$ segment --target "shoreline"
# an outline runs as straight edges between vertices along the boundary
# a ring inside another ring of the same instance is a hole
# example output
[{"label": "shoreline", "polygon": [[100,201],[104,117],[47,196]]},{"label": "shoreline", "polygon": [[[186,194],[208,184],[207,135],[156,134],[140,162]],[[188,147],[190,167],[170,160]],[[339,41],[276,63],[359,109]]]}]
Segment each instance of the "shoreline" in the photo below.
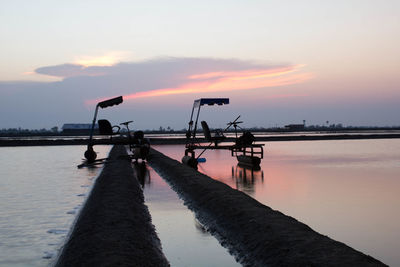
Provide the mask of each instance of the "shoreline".
[{"label": "shoreline", "polygon": [[[381,133],[377,134],[338,134],[316,135],[305,135],[301,134],[297,135],[273,136],[255,136],[256,142],[266,142],[289,141],[312,141],[335,140],[355,140],[378,139],[395,139],[400,138],[400,133],[390,133],[384,134]],[[0,147],[34,146],[52,146],[75,145],[87,145],[89,140],[86,136],[85,138],[63,139],[51,138],[53,139],[23,139],[25,138],[17,139],[0,139]],[[186,138],[151,137],[149,139],[151,144],[157,145],[182,144],[186,144]],[[104,138],[102,139],[94,139],[94,145],[106,145],[111,143],[109,138]],[[226,142],[234,142],[234,138],[225,138]],[[199,138],[198,142],[208,142],[203,138]],[[118,144],[117,140],[114,144]]]}]

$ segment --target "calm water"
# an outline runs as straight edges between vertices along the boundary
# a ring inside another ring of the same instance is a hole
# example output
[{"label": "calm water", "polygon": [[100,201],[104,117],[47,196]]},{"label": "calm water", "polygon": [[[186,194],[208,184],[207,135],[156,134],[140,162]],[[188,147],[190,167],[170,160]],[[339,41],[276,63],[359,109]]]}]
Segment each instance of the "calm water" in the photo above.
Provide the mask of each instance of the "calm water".
[{"label": "calm water", "polygon": [[148,168],[148,173],[145,174],[142,167],[138,172],[143,174],[145,200],[151,214],[152,220],[162,244],[163,252],[168,259],[172,266],[240,266],[225,248],[221,247],[218,241],[206,231],[196,220],[193,213],[184,206],[183,201],[179,199],[177,195],[152,168]]},{"label": "calm water", "polygon": [[[87,168],[77,169],[86,148],[82,146],[50,146],[46,147],[0,147],[0,266],[47,266],[55,260],[58,250],[65,240],[67,235],[101,168]],[[145,165],[141,167],[134,165],[136,171],[142,179],[144,186],[145,199],[151,213],[153,222],[161,240],[164,253],[173,266],[240,266],[228,252],[225,248],[221,247],[216,239],[206,232],[196,220],[192,212],[186,208],[176,194],[158,175],[155,171]],[[99,153],[98,158],[107,157],[110,146],[96,146],[95,150]]]},{"label": "calm water", "polygon": [[[235,159],[227,151],[211,151],[205,153],[207,163],[201,163],[199,170],[233,187],[243,191],[265,204],[296,218],[322,233],[375,257],[392,266],[400,266],[400,217],[397,212],[400,202],[400,140],[351,140],[345,141],[275,142],[265,145],[265,157],[258,172],[238,167]],[[100,169],[76,169],[85,150],[85,146],[64,146],[60,147],[18,147],[0,148],[0,266],[45,266],[54,258]],[[165,253],[173,266],[233,266],[237,263],[216,240],[204,231],[193,215],[163,180],[149,167],[136,168],[143,180],[145,197]],[[179,161],[183,153],[183,146],[154,146]],[[95,149],[100,153],[100,157],[105,157],[110,148],[106,146]]]},{"label": "calm water", "polygon": [[[76,169],[86,148],[82,146],[56,146],[52,147],[0,147],[0,266],[47,266],[55,256],[70,228],[93,182],[100,169]],[[99,152],[99,157],[104,157],[108,152],[110,148],[106,146],[98,146],[95,150]]]},{"label": "calm water", "polygon": [[[270,142],[265,145],[265,157],[261,164],[261,170],[253,171],[239,167],[235,158],[231,158],[228,151],[210,151],[203,154],[207,161],[199,166],[200,171],[231,186],[247,193],[262,203],[293,217],[309,225],[315,230],[336,240],[343,242],[392,266],[400,266],[400,216],[398,211],[400,204],[400,140],[396,139],[388,140],[354,140],[332,141],[286,142]],[[155,148],[180,161],[183,153],[183,146],[171,146],[156,146]]]}]

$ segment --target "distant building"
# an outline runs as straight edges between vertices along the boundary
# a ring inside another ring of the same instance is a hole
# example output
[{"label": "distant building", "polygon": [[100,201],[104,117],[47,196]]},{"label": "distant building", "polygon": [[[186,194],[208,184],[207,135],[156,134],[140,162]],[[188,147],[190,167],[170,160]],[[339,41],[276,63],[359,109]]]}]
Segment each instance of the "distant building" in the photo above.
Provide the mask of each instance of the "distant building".
[{"label": "distant building", "polygon": [[[88,123],[88,124],[71,123],[67,123],[62,126],[62,132],[63,134],[76,135],[89,135],[91,130],[92,124]],[[98,124],[95,124],[94,130],[94,134],[98,134]]]},{"label": "distant building", "polygon": [[305,126],[304,124],[288,124],[290,125],[285,125],[285,129],[288,130],[293,131],[304,130]]}]

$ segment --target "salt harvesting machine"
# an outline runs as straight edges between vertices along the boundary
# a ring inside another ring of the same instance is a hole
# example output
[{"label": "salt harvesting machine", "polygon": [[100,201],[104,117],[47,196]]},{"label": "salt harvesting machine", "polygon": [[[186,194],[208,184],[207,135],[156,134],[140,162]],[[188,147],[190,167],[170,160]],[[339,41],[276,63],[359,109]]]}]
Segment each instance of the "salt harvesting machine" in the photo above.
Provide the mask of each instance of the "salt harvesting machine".
[{"label": "salt harvesting machine", "polygon": [[[201,98],[194,101],[187,132],[186,131],[185,153],[181,161],[190,167],[197,168],[198,163],[202,158],[199,157],[207,150],[215,150],[219,149],[231,151],[231,155],[236,157],[240,165],[258,168],[263,156],[263,144],[256,144],[254,135],[248,131],[244,131],[239,125],[243,121],[239,121],[240,115],[233,121],[228,123],[226,128],[222,130],[211,131],[206,121],[200,121],[204,134],[204,138],[198,138],[198,125],[200,112],[202,106],[223,105],[229,104],[229,98]],[[114,144],[129,145],[131,153],[129,157],[134,160],[142,159],[146,160],[150,150],[150,142],[144,136],[143,131],[136,131],[132,133],[129,128],[130,121],[119,123],[126,128],[125,132],[120,132],[121,128],[119,125],[112,126],[108,120],[102,119],[98,120],[99,134],[105,136],[109,136],[109,139],[104,139],[98,140],[93,138],[97,118],[98,110],[123,103],[123,96],[113,98],[97,103],[95,110],[87,148],[84,154],[86,161],[77,167],[84,167],[103,163],[108,159],[97,159],[97,154],[93,148],[94,145],[107,144]],[[232,126],[234,129],[234,138],[228,138],[224,135]],[[195,150],[202,150],[196,157]],[[242,131],[238,137],[238,129]],[[206,146],[204,140],[209,143]]]},{"label": "salt harvesting machine", "polygon": [[121,127],[117,125],[111,127],[111,123],[105,119],[98,120],[99,134],[105,136],[109,136],[109,140],[103,140],[99,141],[94,139],[93,137],[97,116],[99,107],[103,109],[112,106],[121,104],[123,101],[123,97],[119,96],[114,98],[99,102],[96,106],[87,148],[84,154],[86,161],[77,167],[81,167],[104,163],[108,159],[97,159],[97,154],[93,148],[94,145],[103,144],[114,144],[129,145],[131,153],[130,158],[136,160],[140,159],[145,160],[149,154],[150,144],[148,140],[144,136],[143,131],[136,131],[132,133],[129,128],[129,124],[134,121],[121,122],[120,125],[126,127],[126,131],[124,133],[120,132]]},{"label": "salt harvesting machine", "polygon": [[[243,121],[239,121],[240,115],[232,122],[227,123],[227,127],[223,130],[218,130],[212,133],[206,121],[201,121],[201,125],[204,133],[204,139],[198,138],[197,129],[201,107],[206,106],[218,105],[220,106],[229,104],[229,98],[202,98],[194,101],[189,122],[189,127],[186,133],[186,138],[185,153],[182,159],[183,163],[197,169],[198,162],[201,161],[200,156],[208,149],[214,150],[219,149],[231,151],[231,155],[236,157],[239,163],[240,164],[249,167],[258,167],[263,157],[263,148],[264,144],[256,144],[254,135],[248,131],[243,131],[239,137],[238,135],[238,129],[243,130],[239,125]],[[232,141],[224,135],[232,126],[234,129],[235,136]],[[201,151],[196,158],[195,150],[201,150]],[[209,144],[205,145],[203,141],[205,139]],[[228,143],[233,141],[233,145]],[[226,143],[223,145],[219,143]]]}]

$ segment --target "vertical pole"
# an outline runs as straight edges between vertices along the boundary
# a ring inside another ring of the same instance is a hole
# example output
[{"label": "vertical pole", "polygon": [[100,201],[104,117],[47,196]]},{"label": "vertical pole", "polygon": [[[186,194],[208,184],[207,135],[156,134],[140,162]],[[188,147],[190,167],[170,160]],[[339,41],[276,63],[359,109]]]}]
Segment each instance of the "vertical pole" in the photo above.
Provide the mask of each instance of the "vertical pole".
[{"label": "vertical pole", "polygon": [[94,131],[94,128],[97,116],[98,110],[99,105],[97,103],[96,107],[93,120],[91,129],[90,134],[88,147],[91,146],[92,146],[92,139]]},{"label": "vertical pole", "polygon": [[201,107],[201,105],[199,105],[197,114],[194,128],[193,134],[193,138],[194,140],[196,136],[197,126],[198,120]]},{"label": "vertical pole", "polygon": [[191,133],[193,126],[193,121],[192,118],[193,120],[193,116],[195,105],[196,104],[193,104],[192,110],[189,123],[189,130]]}]

